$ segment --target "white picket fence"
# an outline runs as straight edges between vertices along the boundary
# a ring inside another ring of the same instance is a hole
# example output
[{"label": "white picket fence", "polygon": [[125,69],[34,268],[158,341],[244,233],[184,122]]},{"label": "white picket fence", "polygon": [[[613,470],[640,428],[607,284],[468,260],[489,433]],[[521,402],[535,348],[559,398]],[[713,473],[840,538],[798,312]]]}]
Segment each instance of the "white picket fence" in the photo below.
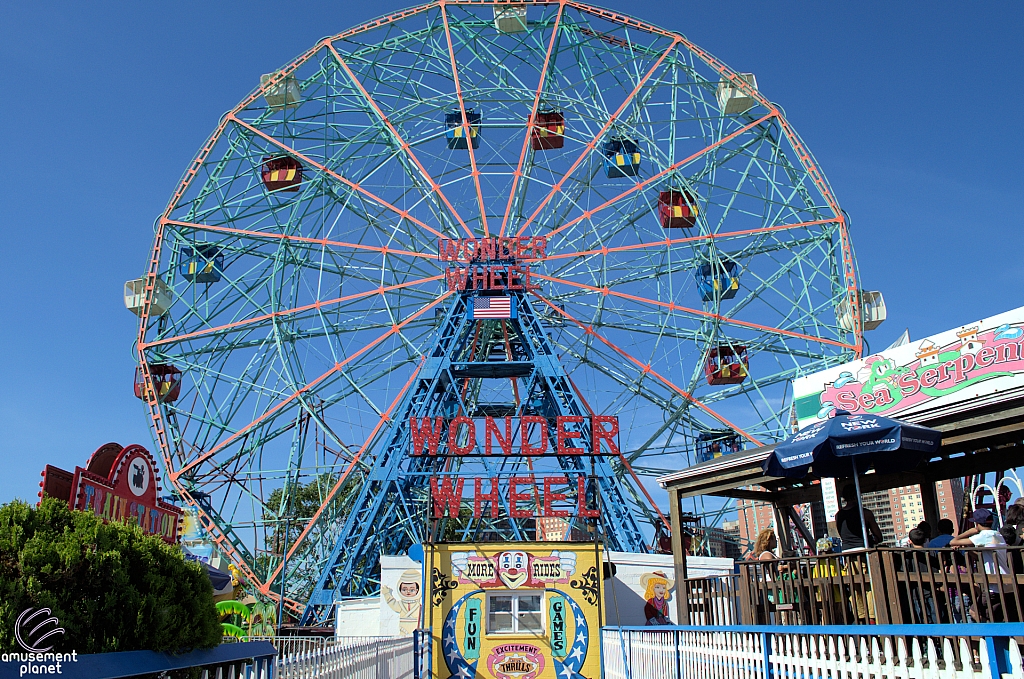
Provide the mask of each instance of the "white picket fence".
[{"label": "white picket fence", "polygon": [[278,657],[276,679],[413,679],[413,639],[409,637],[397,638],[375,637],[340,637],[329,645],[296,653],[283,654]]},{"label": "white picket fence", "polygon": [[842,634],[797,634],[775,631],[770,633],[742,631],[698,631],[680,630],[648,631],[608,628],[603,631],[603,662],[605,679],[792,679],[1007,679],[1023,677],[1021,650],[1013,639],[1008,640],[1008,671],[998,676],[992,673],[986,641],[962,637],[857,636]]}]

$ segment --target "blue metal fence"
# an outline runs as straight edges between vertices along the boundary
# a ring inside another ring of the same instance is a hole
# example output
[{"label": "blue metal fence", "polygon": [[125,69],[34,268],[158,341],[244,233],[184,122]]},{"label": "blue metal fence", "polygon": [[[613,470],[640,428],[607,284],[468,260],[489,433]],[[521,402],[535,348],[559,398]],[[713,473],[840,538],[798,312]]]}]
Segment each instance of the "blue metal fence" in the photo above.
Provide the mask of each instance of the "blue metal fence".
[{"label": "blue metal fence", "polygon": [[127,677],[200,667],[212,668],[208,673],[209,679],[273,679],[277,652],[271,643],[264,641],[223,644],[211,649],[194,651],[178,655],[151,651],[139,651],[82,655],[74,654],[69,658],[41,658],[27,658],[28,654],[5,654],[5,658],[0,658],[0,679],[29,676],[56,675],[69,679],[121,679]]}]

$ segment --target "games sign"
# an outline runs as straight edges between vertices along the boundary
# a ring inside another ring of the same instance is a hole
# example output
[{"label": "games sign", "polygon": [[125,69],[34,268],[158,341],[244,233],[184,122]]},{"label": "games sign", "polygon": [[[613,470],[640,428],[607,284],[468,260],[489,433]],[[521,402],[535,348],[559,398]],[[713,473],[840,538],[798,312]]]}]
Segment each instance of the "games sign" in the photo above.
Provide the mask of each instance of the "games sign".
[{"label": "games sign", "polygon": [[802,428],[828,418],[837,409],[854,413],[877,414],[911,420],[952,413],[1010,397],[1016,393],[1024,393],[1024,306],[996,316],[967,324],[922,340],[876,353],[859,360],[794,380],[794,400],[798,424]]},{"label": "games sign", "polygon": [[99,448],[90,458],[86,468],[76,467],[74,474],[48,464],[42,474],[40,497],[47,496],[65,500],[72,509],[92,512],[105,521],[122,521],[140,526],[144,533],[159,536],[167,543],[177,543],[179,523],[182,519],[182,510],[158,499],[159,487],[155,460],[147,449],[139,445],[121,446],[115,443],[109,443]]}]

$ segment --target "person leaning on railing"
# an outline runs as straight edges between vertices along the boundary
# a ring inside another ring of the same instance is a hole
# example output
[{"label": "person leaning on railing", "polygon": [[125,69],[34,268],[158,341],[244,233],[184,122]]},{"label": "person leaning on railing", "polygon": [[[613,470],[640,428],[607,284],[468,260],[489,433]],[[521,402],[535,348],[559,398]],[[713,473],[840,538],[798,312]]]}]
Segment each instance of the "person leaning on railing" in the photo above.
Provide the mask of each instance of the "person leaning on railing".
[{"label": "person leaning on railing", "polygon": [[971,617],[980,622],[1019,622],[1016,600],[1016,587],[1004,586],[1002,578],[1011,574],[1007,557],[1007,543],[999,531],[993,529],[993,513],[985,509],[976,509],[971,516],[972,527],[967,529],[955,537],[949,544],[953,547],[975,547],[982,548],[980,557],[986,575],[993,578],[986,577],[987,591],[979,587],[975,588],[975,603],[971,610]]},{"label": "person leaning on railing", "polygon": [[1018,538],[1024,538],[1024,497],[1016,499],[1013,504],[1007,507],[1004,519],[1004,526],[1012,526],[1015,530]]},{"label": "person leaning on railing", "polygon": [[931,552],[940,559],[943,571],[955,576],[950,584],[943,588],[947,599],[951,603],[950,612],[953,622],[960,624],[965,622],[965,611],[971,607],[971,594],[967,591],[961,592],[957,584],[960,580],[960,575],[967,573],[966,560],[963,552],[947,550],[956,532],[953,522],[947,518],[938,520],[937,527],[938,534],[927,543],[926,547],[933,550],[944,550]]},{"label": "person leaning on railing", "polygon": [[[766,599],[757,603],[759,619],[766,619],[768,610],[777,610],[780,606],[789,609],[799,602],[799,597],[790,583],[789,563],[766,563],[757,565],[754,571],[759,573],[768,589],[767,595],[761,594]],[[779,557],[775,551],[779,546],[773,529],[765,528],[757,535],[752,551],[746,556],[747,560],[762,562],[776,562]],[[779,618],[780,624],[787,624],[787,617],[780,614]]]},{"label": "person leaning on railing", "polygon": [[942,587],[937,586],[935,575],[943,573],[942,560],[934,553],[926,550],[930,532],[920,525],[910,531],[908,536],[912,549],[900,554],[900,558],[894,560],[895,569],[906,574],[907,583],[899,582],[898,587],[900,602],[905,611],[909,611],[915,624],[925,624],[948,623],[949,619],[946,595]]},{"label": "person leaning on railing", "polygon": [[950,542],[954,538],[955,527],[952,521],[946,517],[937,522],[938,535],[932,538],[927,544],[928,548],[936,549],[948,547]]},{"label": "person leaning on railing", "polygon": [[778,545],[774,530],[769,527],[760,531],[756,538],[751,552],[746,556],[750,560],[767,561],[778,558],[774,552]]}]

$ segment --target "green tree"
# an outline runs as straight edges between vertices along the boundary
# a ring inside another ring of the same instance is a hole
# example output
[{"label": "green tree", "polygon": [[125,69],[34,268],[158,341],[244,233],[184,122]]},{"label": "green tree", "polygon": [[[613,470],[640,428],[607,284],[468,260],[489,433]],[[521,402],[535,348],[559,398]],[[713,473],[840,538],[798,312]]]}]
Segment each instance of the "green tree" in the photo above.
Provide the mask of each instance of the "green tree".
[{"label": "green tree", "polygon": [[49,608],[65,630],[64,636],[51,637],[55,650],[88,653],[148,650],[179,652],[216,646],[221,641],[221,630],[210,583],[200,565],[185,561],[180,550],[153,536],[144,535],[139,527],[120,523],[104,523],[94,514],[70,510],[64,502],[47,497],[37,509],[19,501],[0,506],[0,650],[19,651],[13,634],[17,616],[27,608]]},{"label": "green tree", "polygon": [[[279,488],[273,490],[268,497],[263,517],[271,526],[268,535],[268,548],[271,554],[280,556],[284,546],[285,526],[288,527],[288,546],[290,547],[308,522],[325,501],[337,480],[333,473],[324,473],[304,484],[298,481],[291,486],[288,501],[284,501],[283,489]],[[360,476],[354,473],[347,481],[327,507],[327,517],[337,520],[347,515],[347,504],[353,499],[359,488]]]},{"label": "green tree", "polygon": [[[280,564],[285,545],[291,550],[298,537],[327,498],[338,477],[332,473],[322,473],[303,484],[301,480],[290,483],[287,496],[281,488],[274,489],[268,496],[264,506],[263,517],[267,527],[265,552],[256,557],[256,572],[268,575]],[[301,598],[310,594],[322,567],[316,557],[317,533],[304,541],[290,558],[288,568],[288,576],[293,588],[292,594]],[[321,519],[321,527],[344,519],[350,511],[350,505],[357,496],[362,482],[362,476],[356,471],[349,478],[328,505]],[[273,592],[280,591],[280,578],[269,584]],[[286,611],[283,621],[288,622],[289,616]]]}]

